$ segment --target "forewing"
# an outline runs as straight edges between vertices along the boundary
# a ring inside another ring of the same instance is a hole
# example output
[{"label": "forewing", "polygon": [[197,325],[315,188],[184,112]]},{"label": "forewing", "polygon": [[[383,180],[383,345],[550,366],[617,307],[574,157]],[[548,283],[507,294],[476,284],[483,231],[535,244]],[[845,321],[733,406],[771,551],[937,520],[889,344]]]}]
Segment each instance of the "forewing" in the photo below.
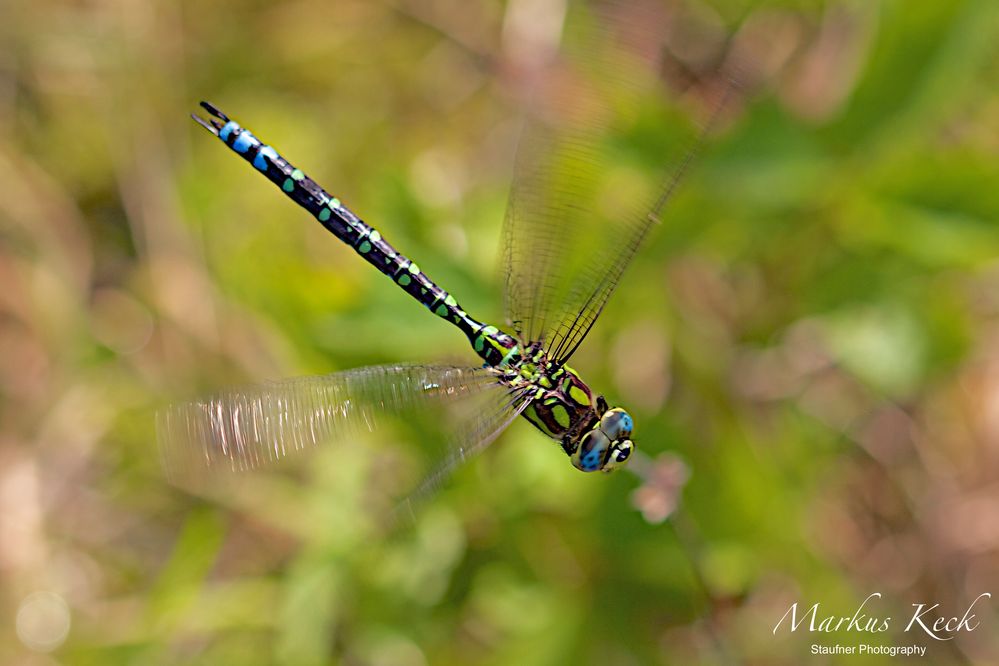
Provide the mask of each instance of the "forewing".
[{"label": "forewing", "polygon": [[223,391],[206,399],[175,405],[160,412],[157,421],[158,440],[166,472],[177,484],[201,489],[228,474],[262,467],[301,451],[322,447],[343,447],[364,439],[367,433],[385,432],[389,423],[411,424],[414,429],[431,424],[424,439],[431,443],[429,465],[441,479],[440,468],[452,469],[462,460],[490,443],[518,412],[520,394],[500,384],[492,370],[436,365],[392,365],[369,367],[326,375],[297,378]]},{"label": "forewing", "polygon": [[[507,321],[525,343],[541,341],[551,360],[562,363],[572,354],[596,320],[628,264],[663,210],[698,141],[693,125],[666,105],[663,83],[656,77],[666,24],[660,14],[637,2],[610,2],[592,12],[569,14],[561,50],[540,75],[518,150],[504,232],[504,261]],[[663,147],[662,154],[647,145],[650,140]]]}]

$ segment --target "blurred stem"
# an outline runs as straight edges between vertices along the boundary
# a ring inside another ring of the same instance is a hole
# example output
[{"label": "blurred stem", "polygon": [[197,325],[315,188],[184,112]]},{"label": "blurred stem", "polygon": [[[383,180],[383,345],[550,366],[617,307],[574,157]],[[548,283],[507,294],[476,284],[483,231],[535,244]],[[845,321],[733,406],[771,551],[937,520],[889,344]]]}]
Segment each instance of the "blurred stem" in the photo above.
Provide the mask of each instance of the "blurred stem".
[{"label": "blurred stem", "polygon": [[408,2],[404,0],[387,2],[387,6],[400,15],[436,33],[454,44],[471,56],[483,71],[491,72],[494,68],[495,55],[468,36],[461,34],[424,5],[418,2]]},{"label": "blurred stem", "polygon": [[701,556],[704,542],[696,525],[688,519],[685,513],[679,507],[667,522],[671,527],[676,540],[688,561],[695,585],[702,595],[709,611],[704,619],[704,630],[715,651],[718,663],[728,666],[733,666],[739,663],[725,638],[716,623],[715,610],[716,603],[700,567]]}]

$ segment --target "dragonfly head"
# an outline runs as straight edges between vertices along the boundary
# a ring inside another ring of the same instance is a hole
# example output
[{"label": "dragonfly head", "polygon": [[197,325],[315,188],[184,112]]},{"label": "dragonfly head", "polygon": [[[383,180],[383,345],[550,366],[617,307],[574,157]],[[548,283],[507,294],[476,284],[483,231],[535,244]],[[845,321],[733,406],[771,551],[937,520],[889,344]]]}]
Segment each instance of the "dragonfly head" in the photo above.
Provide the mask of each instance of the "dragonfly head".
[{"label": "dragonfly head", "polygon": [[572,457],[572,462],[578,469],[588,472],[600,470],[606,472],[612,471],[626,462],[635,448],[630,438],[633,428],[633,420],[629,413],[620,407],[605,410],[597,425],[584,435]]}]

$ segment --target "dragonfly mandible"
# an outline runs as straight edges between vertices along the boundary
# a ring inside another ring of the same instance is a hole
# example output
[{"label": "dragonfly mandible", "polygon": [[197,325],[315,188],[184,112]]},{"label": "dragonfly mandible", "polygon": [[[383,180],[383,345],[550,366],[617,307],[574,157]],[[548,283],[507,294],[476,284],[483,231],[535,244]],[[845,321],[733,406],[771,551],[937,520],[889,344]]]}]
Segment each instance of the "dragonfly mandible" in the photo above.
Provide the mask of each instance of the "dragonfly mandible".
[{"label": "dragonfly mandible", "polygon": [[269,383],[171,407],[160,415],[159,430],[167,465],[249,469],[295,450],[350,438],[358,429],[371,429],[383,415],[431,402],[475,404],[450,426],[450,447],[423,487],[434,486],[458,464],[487,445],[520,415],[559,445],[577,470],[609,472],[624,465],[635,451],[633,417],[624,407],[612,406],[567,364],[596,322],[624,272],[673,193],[708,127],[673,165],[661,165],[662,173],[644,188],[618,177],[621,146],[609,138],[642,120],[635,111],[647,96],[661,94],[655,55],[648,55],[648,24],[619,20],[621,13],[606,14],[583,25],[587,37],[574,47],[564,45],[537,84],[552,94],[539,96],[522,132],[504,230],[505,328],[475,318],[448,292],[342,202],[256,136],[209,102],[200,103],[208,117],[191,116],[361,257],[435,315],[462,331],[483,366],[403,365],[377,366],[320,376]]}]

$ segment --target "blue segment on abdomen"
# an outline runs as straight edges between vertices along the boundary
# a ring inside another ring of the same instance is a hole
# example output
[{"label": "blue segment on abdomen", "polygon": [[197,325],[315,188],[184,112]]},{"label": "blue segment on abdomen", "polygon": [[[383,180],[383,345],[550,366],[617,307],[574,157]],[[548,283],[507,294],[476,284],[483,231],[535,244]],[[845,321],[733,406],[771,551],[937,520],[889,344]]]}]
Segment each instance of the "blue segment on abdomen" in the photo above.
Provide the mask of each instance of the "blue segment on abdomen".
[{"label": "blue segment on abdomen", "polygon": [[277,159],[278,155],[274,149],[270,146],[263,146],[254,158],[253,163],[254,167],[261,171],[266,172],[267,168],[267,164],[264,158],[265,156],[271,159],[272,161]]},{"label": "blue segment on abdomen", "polygon": [[225,142],[227,142],[230,135],[232,131],[240,129],[239,125],[233,121],[228,121],[222,128],[219,132],[219,138]]},{"label": "blue segment on abdomen", "polygon": [[232,144],[232,149],[239,153],[246,153],[251,147],[260,143],[249,131],[243,130]]}]

